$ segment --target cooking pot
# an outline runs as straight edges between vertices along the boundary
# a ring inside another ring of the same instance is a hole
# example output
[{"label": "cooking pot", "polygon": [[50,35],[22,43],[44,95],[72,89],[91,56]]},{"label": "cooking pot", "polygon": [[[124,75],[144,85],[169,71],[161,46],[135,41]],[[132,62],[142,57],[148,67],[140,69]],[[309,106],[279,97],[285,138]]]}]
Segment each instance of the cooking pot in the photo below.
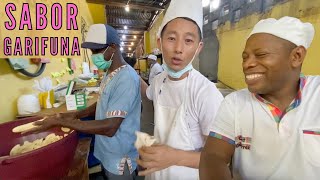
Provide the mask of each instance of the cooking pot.
[{"label": "cooking pot", "polygon": [[60,136],[64,136],[65,132],[63,132],[59,126],[37,134],[27,134],[13,133],[12,129],[17,126],[41,119],[43,117],[31,117],[0,124],[0,179],[8,180],[23,179],[42,180],[59,179],[67,175],[70,164],[71,165],[78,142],[78,137],[76,131],[71,132],[69,135],[53,143],[35,150],[25,153],[19,155],[9,156],[11,150],[17,143],[22,145],[25,140],[31,142],[37,139],[43,138],[52,133]]}]

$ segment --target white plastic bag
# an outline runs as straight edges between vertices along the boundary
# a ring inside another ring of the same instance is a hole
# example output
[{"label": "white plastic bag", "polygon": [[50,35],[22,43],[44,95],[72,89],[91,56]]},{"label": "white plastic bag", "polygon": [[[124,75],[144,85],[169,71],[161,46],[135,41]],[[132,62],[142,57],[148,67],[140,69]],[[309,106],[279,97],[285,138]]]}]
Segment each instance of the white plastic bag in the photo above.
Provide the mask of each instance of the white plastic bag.
[{"label": "white plastic bag", "polygon": [[39,100],[37,96],[33,94],[29,94],[25,95],[21,95],[18,99],[17,105],[18,109],[18,114],[21,115],[26,115],[39,112],[40,111],[40,107]]}]

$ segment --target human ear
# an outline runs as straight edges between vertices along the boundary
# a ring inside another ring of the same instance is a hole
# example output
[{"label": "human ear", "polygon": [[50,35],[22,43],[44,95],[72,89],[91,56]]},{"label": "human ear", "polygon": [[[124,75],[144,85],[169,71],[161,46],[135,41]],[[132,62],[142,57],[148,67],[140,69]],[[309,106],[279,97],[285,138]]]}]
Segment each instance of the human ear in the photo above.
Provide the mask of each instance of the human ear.
[{"label": "human ear", "polygon": [[297,68],[302,66],[307,51],[306,50],[303,46],[299,46],[295,48],[291,51],[290,56],[291,63],[292,67]]}]

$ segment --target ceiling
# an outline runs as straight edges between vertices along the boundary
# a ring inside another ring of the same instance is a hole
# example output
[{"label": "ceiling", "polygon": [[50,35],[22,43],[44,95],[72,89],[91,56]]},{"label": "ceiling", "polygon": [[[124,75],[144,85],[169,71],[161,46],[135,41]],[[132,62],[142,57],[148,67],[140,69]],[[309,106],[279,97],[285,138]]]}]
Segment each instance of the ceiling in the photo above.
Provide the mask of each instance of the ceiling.
[{"label": "ceiling", "polygon": [[[164,10],[166,5],[171,1],[169,0],[87,0],[88,3],[102,4],[105,5],[105,11],[107,19],[107,23],[117,29],[122,42],[121,46],[125,55],[132,55],[140,41],[143,41],[144,31],[148,31],[153,24],[159,14]],[[129,11],[124,10],[127,5],[129,7]]]}]

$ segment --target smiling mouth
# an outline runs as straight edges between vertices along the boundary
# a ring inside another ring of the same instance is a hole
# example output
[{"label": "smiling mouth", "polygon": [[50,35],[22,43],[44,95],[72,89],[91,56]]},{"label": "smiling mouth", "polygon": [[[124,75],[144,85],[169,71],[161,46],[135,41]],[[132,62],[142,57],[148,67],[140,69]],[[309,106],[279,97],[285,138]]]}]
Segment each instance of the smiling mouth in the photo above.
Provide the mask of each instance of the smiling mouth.
[{"label": "smiling mouth", "polygon": [[252,86],[256,85],[256,84],[261,82],[263,80],[264,76],[263,74],[259,73],[253,73],[255,74],[251,74],[245,75],[245,81],[248,86]]},{"label": "smiling mouth", "polygon": [[248,80],[256,80],[262,77],[264,75],[260,74],[249,74],[251,75],[247,75],[244,77]]}]

